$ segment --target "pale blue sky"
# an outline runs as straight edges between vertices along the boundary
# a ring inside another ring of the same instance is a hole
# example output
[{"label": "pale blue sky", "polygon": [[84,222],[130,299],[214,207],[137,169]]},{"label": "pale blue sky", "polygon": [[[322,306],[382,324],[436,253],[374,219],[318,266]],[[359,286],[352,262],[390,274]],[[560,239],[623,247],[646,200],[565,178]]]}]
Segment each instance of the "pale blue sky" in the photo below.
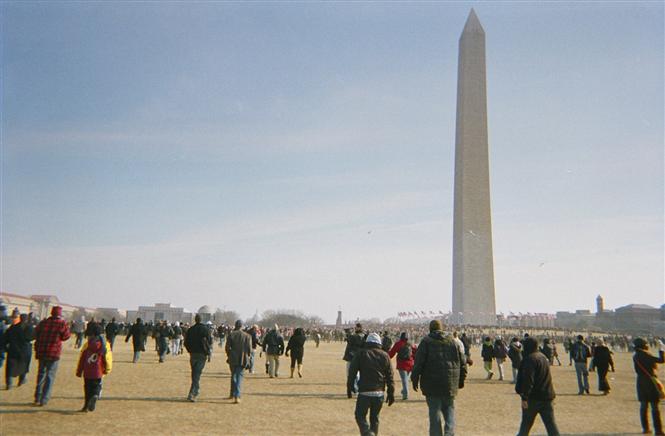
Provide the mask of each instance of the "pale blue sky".
[{"label": "pale blue sky", "polygon": [[524,3],[158,3],[2,2],[2,290],[19,293],[55,290],[62,300],[76,304],[128,308],[165,301],[192,309],[204,304],[238,310],[245,317],[270,308],[295,308],[333,321],[339,305],[347,318],[374,316],[385,318],[404,310],[450,310],[451,303],[453,164],[458,39],[471,6],[475,8],[487,34],[488,100],[497,309],[505,312],[548,311],[591,308],[596,294],[603,293],[610,308],[634,302],[661,305],[664,300],[664,111],[664,10],[662,2]]}]

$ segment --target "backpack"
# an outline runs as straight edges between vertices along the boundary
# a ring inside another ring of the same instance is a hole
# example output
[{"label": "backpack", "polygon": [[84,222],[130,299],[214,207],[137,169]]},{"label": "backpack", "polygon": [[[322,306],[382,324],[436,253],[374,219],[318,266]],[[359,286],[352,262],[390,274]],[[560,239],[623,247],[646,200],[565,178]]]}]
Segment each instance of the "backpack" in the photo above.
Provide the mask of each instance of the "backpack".
[{"label": "backpack", "polygon": [[407,341],[399,350],[397,354],[397,358],[400,360],[408,360],[411,358],[412,352],[411,346]]}]

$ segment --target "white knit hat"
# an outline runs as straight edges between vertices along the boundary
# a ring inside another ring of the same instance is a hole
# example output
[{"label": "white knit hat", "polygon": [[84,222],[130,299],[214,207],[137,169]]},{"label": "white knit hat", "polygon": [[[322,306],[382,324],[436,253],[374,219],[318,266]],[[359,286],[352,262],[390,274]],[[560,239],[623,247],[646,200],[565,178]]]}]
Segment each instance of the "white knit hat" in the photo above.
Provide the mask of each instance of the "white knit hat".
[{"label": "white knit hat", "polygon": [[381,338],[379,334],[377,333],[373,333],[369,334],[366,340],[367,343],[372,343],[376,344],[381,345]]}]

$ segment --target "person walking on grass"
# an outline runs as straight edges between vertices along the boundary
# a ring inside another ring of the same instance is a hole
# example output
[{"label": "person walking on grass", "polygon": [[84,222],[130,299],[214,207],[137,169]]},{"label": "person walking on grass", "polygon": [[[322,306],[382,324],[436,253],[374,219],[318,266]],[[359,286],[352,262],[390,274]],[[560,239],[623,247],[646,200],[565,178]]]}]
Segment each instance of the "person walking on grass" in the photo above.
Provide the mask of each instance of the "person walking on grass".
[{"label": "person walking on grass", "polygon": [[106,340],[107,340],[112,350],[113,348],[115,339],[118,334],[120,330],[120,327],[116,321],[114,316],[109,323],[105,327]]},{"label": "person walking on grass", "polygon": [[128,342],[130,338],[132,339],[133,351],[133,359],[132,363],[137,363],[140,357],[140,353],[145,351],[145,345],[147,334],[147,330],[142,322],[141,318],[137,318],[134,324],[130,327],[127,335],[124,342]]},{"label": "person walking on grass", "polygon": [[636,381],[637,387],[637,396],[640,403],[640,418],[642,429],[644,434],[650,433],[648,414],[649,405],[650,406],[655,435],[664,435],[661,417],[659,407],[661,396],[658,388],[657,369],[657,364],[665,363],[665,345],[662,341],[658,340],[659,352],[657,358],[649,352],[649,346],[646,340],[642,338],[637,338],[633,341],[635,352],[633,357],[634,369],[637,377]]},{"label": "person walking on grass", "polygon": [[499,335],[495,340],[493,347],[493,351],[496,361],[499,372],[499,380],[502,381],[504,380],[504,372],[503,365],[506,359],[508,354],[508,350],[506,345],[502,338]]},{"label": "person walking on grass", "polygon": [[19,322],[10,326],[5,335],[4,341],[7,354],[7,363],[5,369],[5,375],[6,389],[9,390],[12,386],[14,377],[18,377],[18,386],[24,385],[27,381],[27,376],[32,353],[31,351],[32,329],[27,322],[28,314],[21,314],[19,318]]},{"label": "person walking on grass", "polygon": [[550,342],[550,338],[545,338],[544,337],[542,346],[540,348],[541,353],[547,358],[551,366],[553,365],[553,361],[554,357],[553,348]]},{"label": "person walking on grass", "polygon": [[388,330],[383,331],[382,342],[382,347],[381,347],[385,352],[389,352],[393,345],[393,342],[391,338]]},{"label": "person walking on grass", "polygon": [[176,321],[172,327],[171,352],[172,356],[177,356],[182,353],[183,341],[184,336],[182,328],[180,325],[180,322]]},{"label": "person walking on grass", "polygon": [[84,336],[84,332],[86,327],[85,318],[84,316],[80,316],[78,320],[72,322],[72,332],[75,334],[76,338],[75,344],[75,348],[78,349],[82,346]]},{"label": "person walking on grass", "polygon": [[273,329],[267,334],[263,342],[263,351],[266,353],[268,362],[268,373],[270,378],[278,377],[279,365],[279,358],[284,352],[284,340],[279,331],[279,327],[276,323]]},{"label": "person walking on grass", "polygon": [[87,330],[87,340],[81,350],[76,371],[76,377],[84,377],[84,405],[80,412],[91,412],[95,410],[97,401],[100,397],[103,377],[111,372],[112,366],[112,353],[109,342],[104,340],[101,336],[103,330],[100,324],[95,323],[92,327]]},{"label": "person walking on grass", "polygon": [[490,336],[484,338],[484,343],[483,341],[481,352],[481,356],[483,360],[484,365],[484,369],[487,374],[487,381],[493,377],[494,373],[492,370],[492,362],[494,358],[494,348]]},{"label": "person walking on grass", "polygon": [[588,360],[592,355],[590,347],[585,343],[582,335],[577,335],[577,341],[572,345],[571,354],[574,362],[578,385],[578,395],[590,394],[590,389],[588,379],[589,372],[588,371]]},{"label": "person walking on grass", "polygon": [[[355,412],[355,417],[361,436],[376,436],[379,432],[379,416],[385,397],[389,407],[394,403],[394,387],[393,374],[389,356],[382,348],[381,337],[376,333],[370,333],[367,338],[365,347],[356,354],[350,364],[347,379],[347,397],[351,399],[356,380],[356,376],[359,372],[358,391]],[[369,424],[366,417],[369,410]]]},{"label": "person walking on grass", "polygon": [[228,336],[226,343],[225,350],[227,354],[227,362],[230,368],[231,374],[230,394],[229,399],[233,399],[234,404],[240,403],[242,379],[244,370],[249,368],[250,364],[251,344],[251,339],[250,335],[242,330],[242,321],[238,319],[235,323],[234,330]]},{"label": "person walking on grass", "polygon": [[559,432],[554,418],[553,401],[556,397],[552,381],[549,360],[539,351],[536,339],[528,337],[522,341],[523,351],[523,359],[520,366],[514,391],[521,396],[522,419],[519,430],[518,436],[528,436],[537,415],[539,414],[546,428],[548,436],[558,436]]},{"label": "person walking on grass", "polygon": [[304,345],[306,340],[306,336],[302,328],[296,328],[293,335],[289,340],[285,352],[285,356],[291,358],[290,373],[290,378],[294,378],[295,367],[297,363],[297,372],[299,377],[302,378],[302,373],[304,349]]},{"label": "person walking on grass", "polygon": [[409,340],[407,332],[402,332],[399,339],[388,352],[390,358],[396,356],[396,367],[400,376],[402,387],[401,396],[402,394],[402,400],[408,400],[408,391],[409,379],[414,363],[414,358],[417,350],[416,346],[409,342]]},{"label": "person walking on grass", "polygon": [[558,366],[562,366],[561,361],[560,361],[557,347],[556,342],[553,338],[551,341],[551,342],[553,358],[552,359],[552,365],[554,365],[554,360],[556,360],[558,365]]},{"label": "person walking on grass", "polygon": [[468,365],[472,365],[471,352],[471,341],[469,337],[467,336],[465,332],[464,331],[461,335],[460,339],[464,347],[466,359]]},{"label": "person walking on grass", "polygon": [[[259,334],[259,329],[258,325],[254,324],[247,333],[251,335],[251,349],[250,362],[249,373],[252,374],[256,373],[255,367],[256,359],[256,351],[257,347],[261,345]],[[268,373],[268,369],[266,365],[266,373]]]},{"label": "person walking on grass", "polygon": [[[350,332],[347,334],[345,339],[347,343],[344,352],[343,359],[346,363],[347,377],[350,366],[350,363],[358,352],[363,348],[365,341],[365,336],[363,336],[363,329],[361,323],[356,323],[355,328],[353,333]],[[357,393],[357,378],[354,386],[353,393]]]},{"label": "person walking on grass", "polygon": [[169,325],[168,325],[167,321],[163,320],[159,324],[155,326],[155,340],[157,345],[157,349],[158,353],[159,363],[164,363],[166,355],[169,353],[169,341],[173,335],[173,331]]},{"label": "person walking on grass", "polygon": [[607,379],[607,375],[610,369],[615,373],[614,363],[610,349],[606,346],[603,340],[599,339],[596,347],[594,351],[593,364],[596,370],[598,378],[598,387],[599,391],[603,392],[603,395],[608,395],[611,389],[611,388]]},{"label": "person walking on grass", "polygon": [[517,380],[517,373],[522,361],[522,345],[517,337],[512,337],[509,347],[508,356],[511,361],[512,373],[512,384],[515,384]]},{"label": "person walking on grass", "polygon": [[35,350],[36,358],[39,362],[38,367],[37,384],[34,396],[35,405],[40,406],[45,406],[49,401],[57,370],[60,357],[62,350],[62,342],[70,339],[70,332],[68,324],[62,317],[62,307],[58,306],[54,306],[51,311],[51,316],[39,323],[35,330]]},{"label": "person walking on grass", "polygon": [[195,314],[195,323],[187,332],[184,343],[185,347],[190,355],[191,381],[190,389],[187,397],[187,401],[194,402],[199,394],[201,375],[206,363],[208,356],[212,351],[210,345],[210,332],[208,328],[201,323],[201,315]]},{"label": "person walking on grass", "polygon": [[[429,325],[430,334],[422,339],[417,349],[414,365],[411,375],[411,379],[414,391],[418,391],[419,386],[425,396],[429,411],[429,436],[453,436],[455,431],[454,401],[459,389],[463,388],[467,373],[466,357],[451,335],[443,332],[442,323],[438,320],[432,320]],[[441,429],[444,422],[446,427]]]}]

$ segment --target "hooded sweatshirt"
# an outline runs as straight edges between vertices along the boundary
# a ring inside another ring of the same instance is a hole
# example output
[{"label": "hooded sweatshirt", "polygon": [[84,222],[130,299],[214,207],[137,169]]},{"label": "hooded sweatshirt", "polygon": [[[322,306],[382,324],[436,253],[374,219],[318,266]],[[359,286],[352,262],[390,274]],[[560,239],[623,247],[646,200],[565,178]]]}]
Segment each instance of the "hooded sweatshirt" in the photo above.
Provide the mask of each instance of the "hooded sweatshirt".
[{"label": "hooded sweatshirt", "polygon": [[112,353],[108,342],[102,341],[100,337],[91,337],[82,348],[76,372],[79,378],[82,374],[85,379],[100,379],[111,371],[112,365]]},{"label": "hooded sweatshirt", "polygon": [[524,401],[534,400],[539,401],[552,401],[555,397],[555,392],[553,386],[550,370],[549,361],[538,349],[537,341],[532,338],[526,338],[522,343],[524,357],[519,369],[515,389]]}]

